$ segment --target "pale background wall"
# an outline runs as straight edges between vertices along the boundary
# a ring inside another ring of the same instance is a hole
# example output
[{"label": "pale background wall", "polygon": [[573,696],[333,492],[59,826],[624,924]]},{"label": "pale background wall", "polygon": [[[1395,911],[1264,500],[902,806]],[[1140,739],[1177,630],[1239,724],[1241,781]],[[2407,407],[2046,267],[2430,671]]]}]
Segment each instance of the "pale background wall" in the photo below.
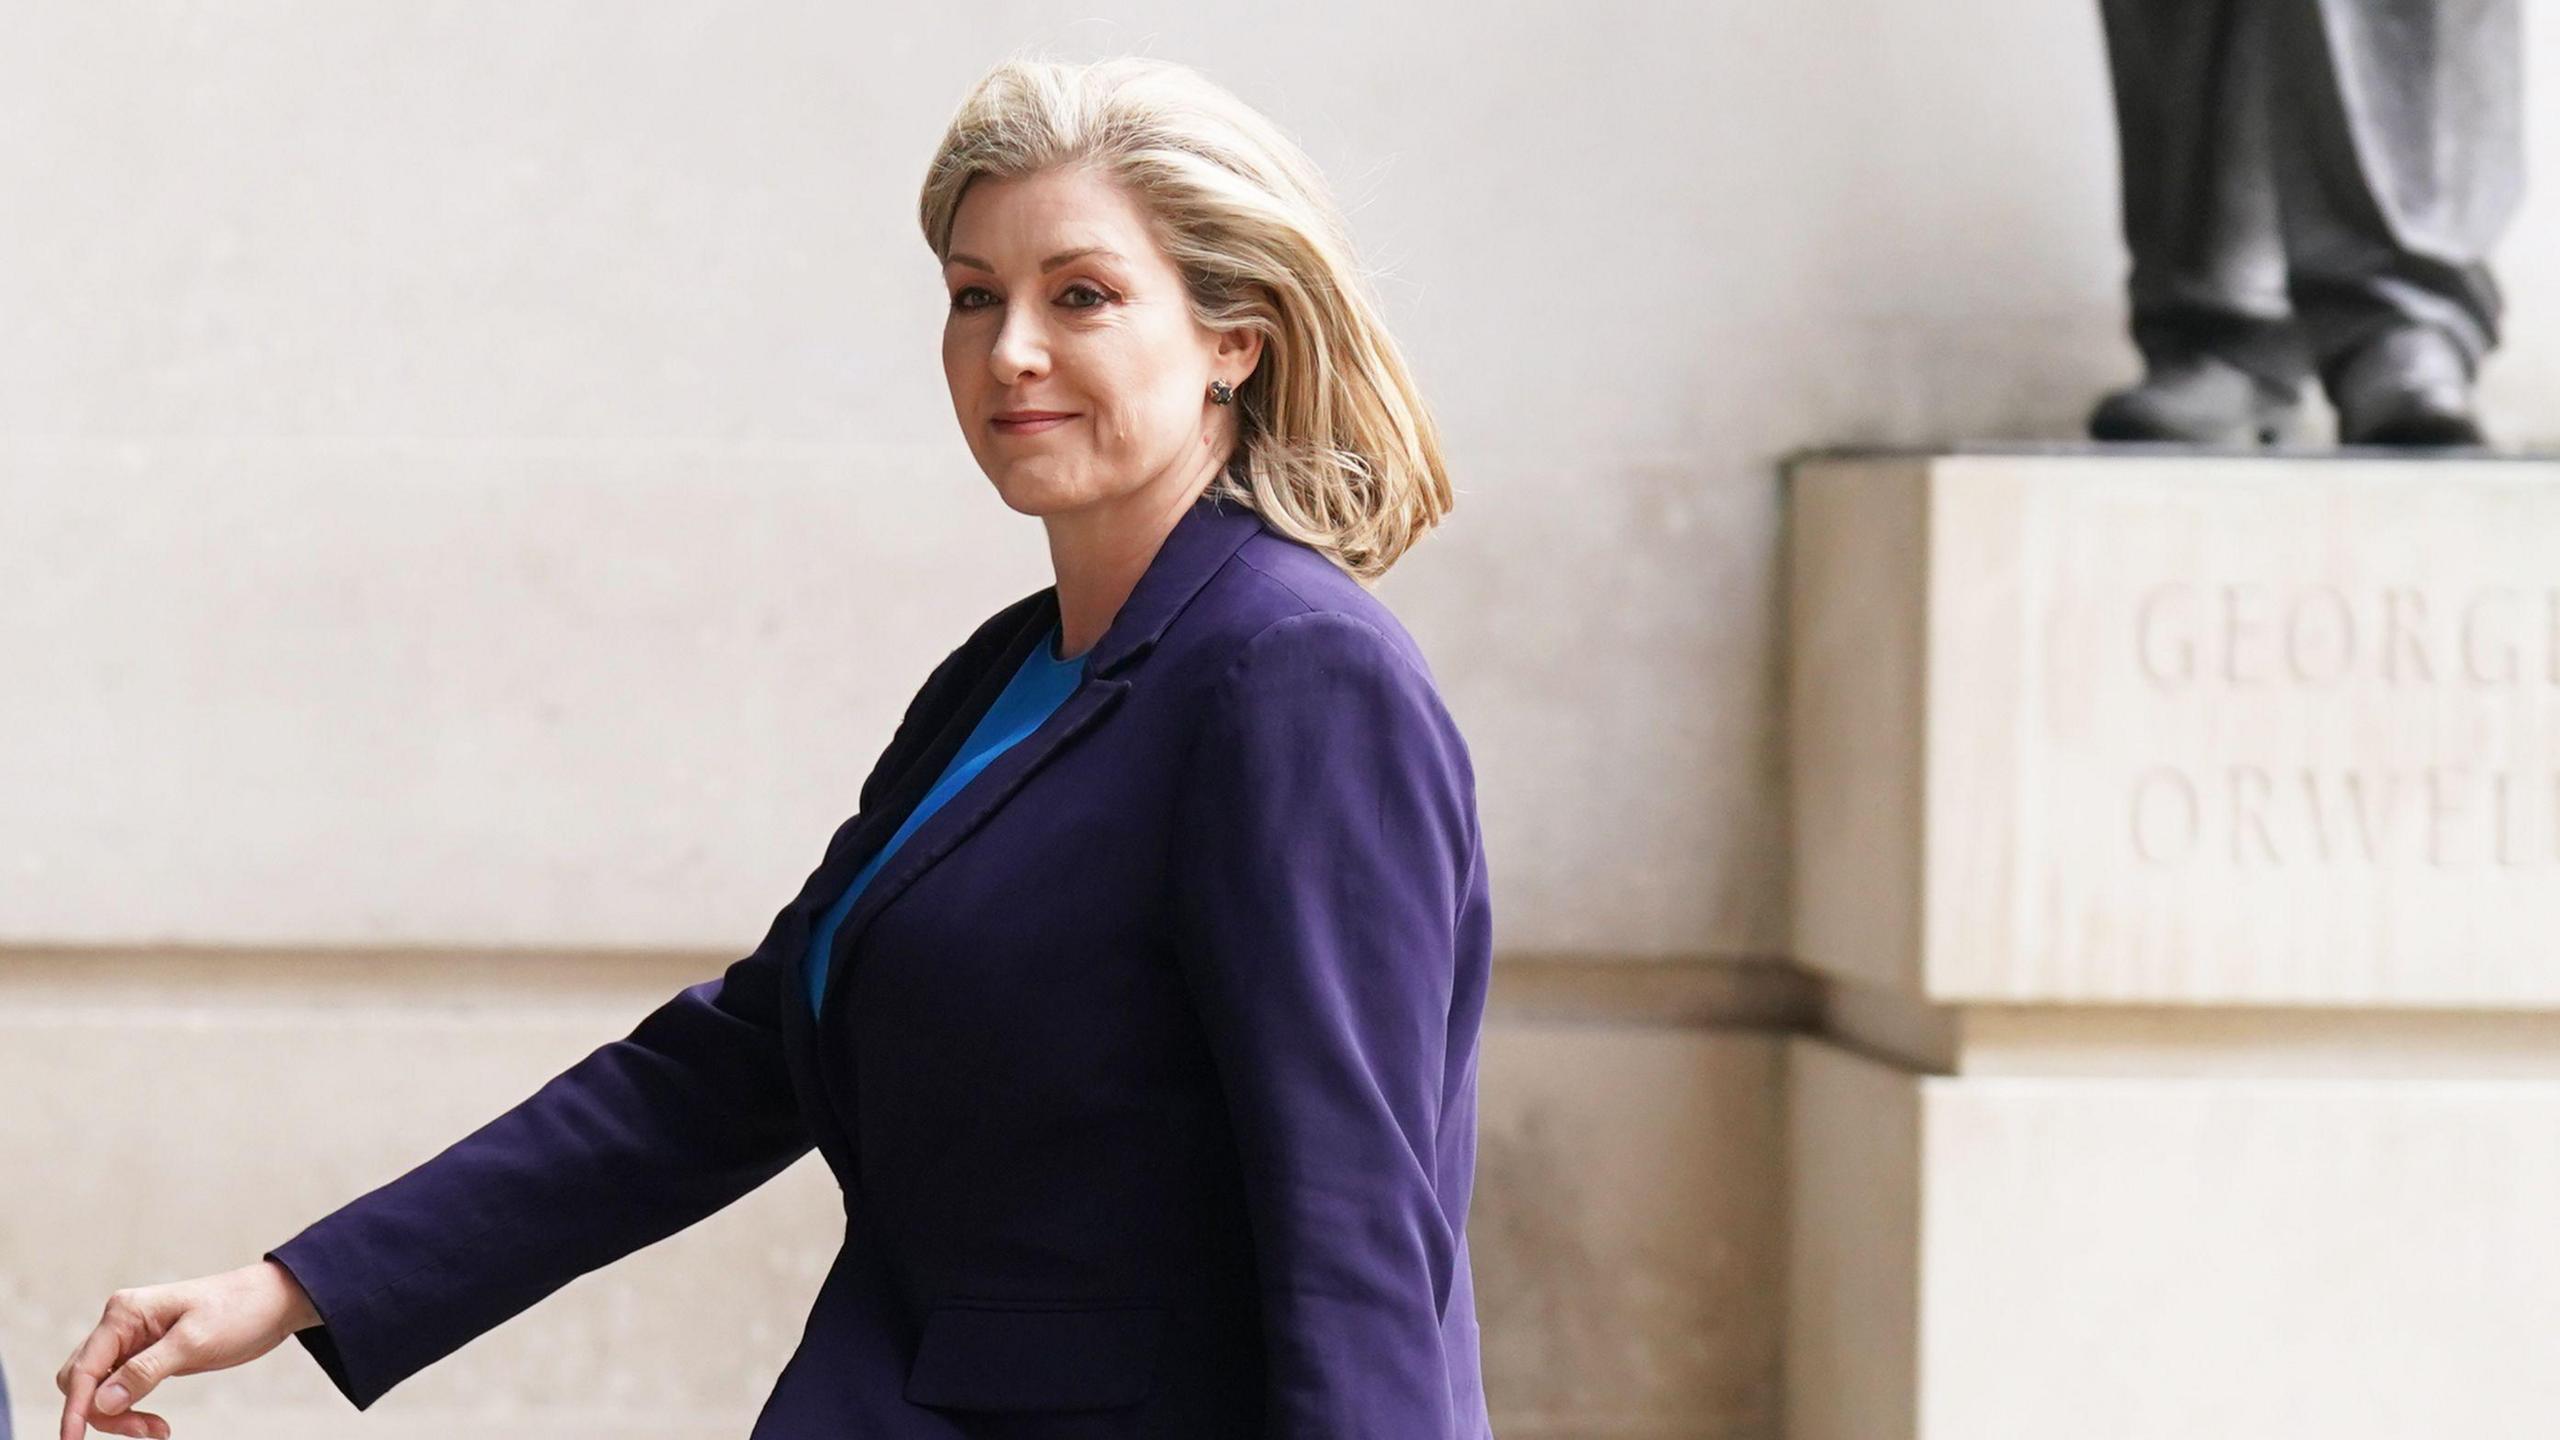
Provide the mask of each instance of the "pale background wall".
[{"label": "pale background wall", "polygon": [[[935,357],[942,296],[912,215],[923,160],[967,83],[1007,48],[1151,53],[1200,65],[1290,126],[1335,180],[1449,443],[1462,506],[1382,590],[1423,641],[1477,754],[1508,987],[1488,1053],[1482,1241],[1489,1377],[1506,1435],[1775,1434],[1778,1035],[1802,1007],[1760,966],[1786,935],[1776,460],[1799,446],[2071,437],[2097,392],[2128,377],[2106,79],[2093,3],[1273,7],[978,5],[193,6],[9,1],[0,60],[0,971],[0,1360],[31,1403],[111,1287],[227,1267],[442,1143],[752,943],[816,857],[915,682],[986,612],[1047,580],[1037,526],[996,504],[954,430]],[[686,1434],[736,1433],[782,1359],[832,1238],[815,1162],[644,1262],[603,1273],[376,1411],[432,1434],[478,1385],[524,1375],[634,1324],[667,1326],[675,1292],[753,1316],[644,1409]],[[2560,444],[2560,34],[2528,15],[2528,197],[2500,255],[2512,339],[2485,377],[2502,442]],[[194,1382],[251,1433],[282,1433],[258,1403],[288,1394],[318,1434],[346,1418],[304,1359]],[[1549,961],[1655,961],[1675,984],[1593,1006]],[[750,1307],[733,1284],[741,1266],[774,1282]]]},{"label": "pale background wall", "polygon": [[[988,609],[1046,580],[1036,526],[995,503],[954,430],[935,355],[942,293],[911,213],[924,159],[966,83],[1007,46],[1144,50],[1202,65],[1294,127],[1345,194],[1395,325],[1447,427],[1462,508],[1389,582],[1479,748],[1508,945],[1587,954],[1771,953],[1782,943],[1772,632],[1775,457],[1802,445],[2070,435],[2093,394],[2132,369],[2119,321],[2111,124],[2091,4],[1836,4],[1393,8],[1363,31],[1308,12],[1134,6],[1086,23],[1079,7],[978,6],[886,16],[837,6],[195,7],[18,4],[0,64],[0,398],[13,598],[0,634],[23,692],[0,719],[0,788],[15,815],[0,928],[54,939],[651,939],[728,946],[785,895],[917,678]],[[2560,186],[2537,180],[2503,253],[2516,339],[2489,371],[2500,409],[2560,388]],[[333,887],[292,885],[298,859],[365,837]],[[2546,174],[2560,88],[2538,83],[2529,151]],[[2560,55],[2535,29],[2537,80]]]}]

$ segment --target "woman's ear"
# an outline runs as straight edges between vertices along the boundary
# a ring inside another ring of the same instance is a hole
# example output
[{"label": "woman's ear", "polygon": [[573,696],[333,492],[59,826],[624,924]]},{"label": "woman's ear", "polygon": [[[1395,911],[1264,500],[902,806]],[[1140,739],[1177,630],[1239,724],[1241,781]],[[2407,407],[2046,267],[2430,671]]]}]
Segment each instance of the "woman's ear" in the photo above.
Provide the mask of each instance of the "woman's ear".
[{"label": "woman's ear", "polygon": [[1214,355],[1220,373],[1234,375],[1232,383],[1239,388],[1258,368],[1264,337],[1261,331],[1249,326],[1241,326],[1220,332]]}]

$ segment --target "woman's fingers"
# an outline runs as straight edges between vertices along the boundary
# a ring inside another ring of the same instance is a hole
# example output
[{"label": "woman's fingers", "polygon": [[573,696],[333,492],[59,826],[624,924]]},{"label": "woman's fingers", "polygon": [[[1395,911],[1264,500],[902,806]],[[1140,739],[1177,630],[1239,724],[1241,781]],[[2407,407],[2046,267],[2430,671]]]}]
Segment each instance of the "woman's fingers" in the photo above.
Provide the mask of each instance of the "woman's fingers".
[{"label": "woman's fingers", "polygon": [[[123,1363],[101,1384],[92,1401],[93,1424],[99,1423],[94,1416],[121,1416],[150,1392],[163,1379],[172,1374],[185,1373],[191,1366],[175,1333],[163,1333],[156,1343]],[[147,1433],[127,1430],[115,1432],[122,1434]]]},{"label": "woman's fingers", "polygon": [[120,1360],[124,1352],[117,1328],[115,1302],[110,1300],[108,1312],[74,1352],[56,1378],[66,1397],[57,1440],[86,1440],[91,1401],[95,1389]]},{"label": "woman's fingers", "polygon": [[170,1429],[164,1418],[149,1411],[134,1411],[110,1416],[92,1414],[88,1424],[103,1433],[134,1438],[134,1440],[168,1440]]},{"label": "woman's fingers", "polygon": [[167,1421],[153,1412],[131,1411],[131,1406],[183,1363],[176,1344],[165,1336],[166,1328],[136,1296],[121,1291],[109,1299],[99,1322],[56,1378],[66,1397],[59,1440],[82,1440],[91,1426],[111,1434],[150,1440],[168,1435]]}]

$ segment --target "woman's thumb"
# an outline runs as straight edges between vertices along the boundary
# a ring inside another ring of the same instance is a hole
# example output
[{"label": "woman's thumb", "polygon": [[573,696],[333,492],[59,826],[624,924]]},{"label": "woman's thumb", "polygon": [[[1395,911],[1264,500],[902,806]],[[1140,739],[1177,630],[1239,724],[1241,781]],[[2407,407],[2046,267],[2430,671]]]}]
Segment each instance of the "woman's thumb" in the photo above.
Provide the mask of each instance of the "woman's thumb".
[{"label": "woman's thumb", "polygon": [[149,1393],[159,1381],[175,1371],[181,1360],[174,1336],[164,1336],[158,1342],[132,1357],[112,1373],[93,1395],[91,1408],[95,1413],[111,1415],[122,1413],[127,1407]]}]

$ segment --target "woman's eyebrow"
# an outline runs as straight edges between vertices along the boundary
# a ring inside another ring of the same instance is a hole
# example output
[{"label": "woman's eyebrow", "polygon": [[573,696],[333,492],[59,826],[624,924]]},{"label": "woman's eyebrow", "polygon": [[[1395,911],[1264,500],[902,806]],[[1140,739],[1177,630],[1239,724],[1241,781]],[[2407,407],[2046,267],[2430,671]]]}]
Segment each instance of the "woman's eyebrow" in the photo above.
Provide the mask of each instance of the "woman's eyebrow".
[{"label": "woman's eyebrow", "polygon": [[[1101,246],[1089,246],[1057,253],[1041,262],[1040,269],[1045,273],[1078,258],[1091,255],[1117,260],[1125,258],[1116,252]],[[962,265],[992,274],[994,270],[988,262],[975,256],[954,252],[947,259],[947,264]]]}]

